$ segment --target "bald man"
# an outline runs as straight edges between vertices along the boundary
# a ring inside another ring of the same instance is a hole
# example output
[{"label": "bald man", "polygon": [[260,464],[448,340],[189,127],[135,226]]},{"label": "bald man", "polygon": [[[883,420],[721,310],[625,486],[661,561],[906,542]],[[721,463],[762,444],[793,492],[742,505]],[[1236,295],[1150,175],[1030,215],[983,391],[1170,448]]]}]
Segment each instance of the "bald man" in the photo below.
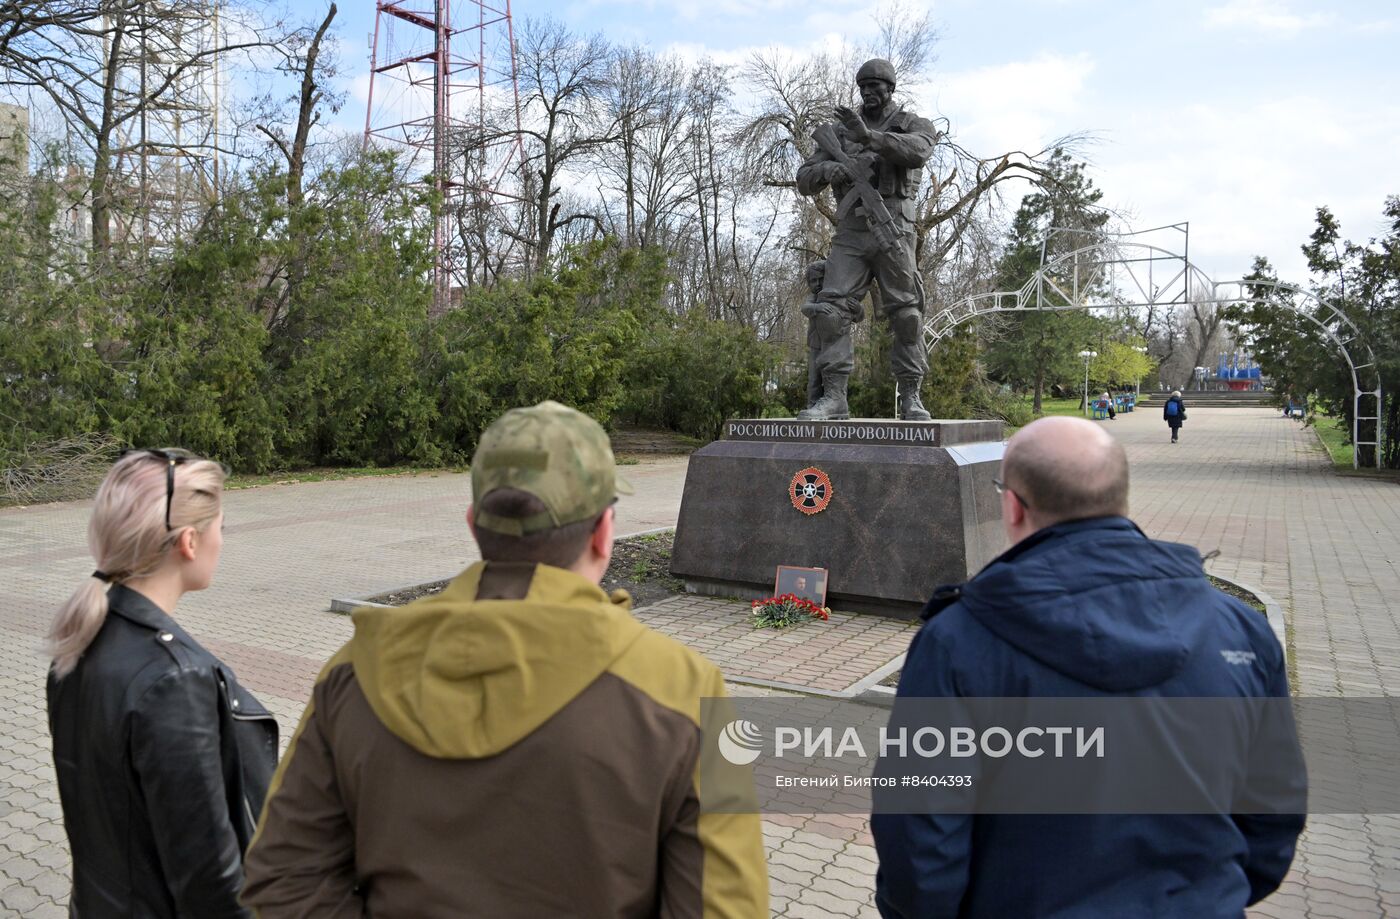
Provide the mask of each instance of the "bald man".
[{"label": "bald man", "polygon": [[1076,417],[1045,417],[1028,425],[1009,440],[1003,459],[1001,476],[993,482],[1001,497],[1003,527],[1012,548],[1041,530],[1069,521],[1099,518],[1126,518],[1128,511],[1129,472],[1126,455],[1120,443],[1101,427]]},{"label": "bald man", "polygon": [[[897,693],[902,698],[1288,697],[1283,651],[1263,615],[1208,583],[1196,548],[1148,539],[1128,517],[1129,469],[1123,447],[1102,428],[1082,419],[1050,416],[1028,425],[1009,440],[996,487],[1010,548],[965,584],[937,589],[921,616],[926,622],[910,646]],[[1211,917],[1243,917],[1245,907],[1272,893],[1288,871],[1303,815],[1027,815],[875,814],[870,824],[880,859],[876,901],[884,917]],[[1284,739],[1297,754],[1291,723]]]}]

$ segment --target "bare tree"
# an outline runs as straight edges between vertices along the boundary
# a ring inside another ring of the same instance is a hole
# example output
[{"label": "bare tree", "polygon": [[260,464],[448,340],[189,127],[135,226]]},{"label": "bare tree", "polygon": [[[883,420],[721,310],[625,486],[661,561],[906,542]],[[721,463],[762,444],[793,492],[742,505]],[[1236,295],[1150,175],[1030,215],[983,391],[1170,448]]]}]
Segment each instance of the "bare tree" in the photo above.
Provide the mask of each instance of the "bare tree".
[{"label": "bare tree", "polygon": [[[301,207],[305,196],[304,179],[311,131],[320,120],[321,105],[325,98],[323,83],[330,74],[330,63],[322,57],[323,41],[338,10],[333,2],[320,25],[303,47],[301,42],[290,43],[288,50],[287,70],[300,73],[300,84],[297,96],[296,118],[290,139],[282,128],[259,123],[257,127],[270,141],[283,158],[286,171],[285,189],[288,210],[294,212]],[[258,311],[265,314],[268,327],[274,327],[282,323],[288,305],[297,294],[307,274],[306,258],[303,250],[294,247],[285,250],[283,256],[265,265],[264,279],[256,300]]]},{"label": "bare tree", "polygon": [[557,234],[571,224],[582,221],[603,228],[599,215],[564,205],[563,194],[569,169],[582,166],[592,154],[612,137],[598,128],[599,101],[607,82],[608,46],[600,36],[578,37],[556,22],[531,20],[523,26],[517,52],[517,63],[524,100],[526,155],[522,189],[529,212],[528,232],[514,231],[516,236],[531,247],[536,270],[549,264]]},{"label": "bare tree", "polygon": [[303,198],[303,182],[307,150],[311,132],[321,117],[320,106],[325,97],[323,83],[332,74],[329,65],[321,57],[323,40],[337,12],[336,3],[331,3],[326,16],[310,39],[303,55],[293,55],[291,63],[300,71],[300,87],[297,99],[297,116],[293,133],[289,141],[280,129],[259,124],[258,129],[268,136],[286,162],[288,204],[293,207],[299,206]]},{"label": "bare tree", "polygon": [[936,61],[935,48],[940,37],[928,11],[907,7],[903,3],[896,2],[877,10],[876,17],[879,29],[879,38],[866,50],[891,62],[901,82],[924,75]]},{"label": "bare tree", "polygon": [[734,176],[723,156],[730,133],[729,84],[725,71],[706,61],[693,72],[690,83],[690,125],[687,162],[688,192],[695,215],[694,231],[698,237],[700,291],[713,319],[722,317],[728,299],[723,281],[726,193],[732,186]]},{"label": "bare tree", "polygon": [[615,48],[610,55],[607,78],[599,92],[599,113],[616,127],[616,141],[606,147],[600,147],[596,162],[597,168],[614,182],[613,190],[621,194],[625,223],[622,235],[629,245],[637,241],[637,195],[639,148],[641,137],[652,121],[657,100],[658,88],[654,82],[656,62],[649,52],[639,47]]},{"label": "bare tree", "polygon": [[[12,45],[18,46],[27,35],[46,29],[64,29],[79,32],[93,31],[92,21],[95,17],[93,0],[0,0],[0,60],[9,53]],[[107,5],[113,14],[122,6],[133,12],[144,0],[114,0]]]},{"label": "bare tree", "polygon": [[[1204,362],[1208,354],[1217,347],[1224,316],[1219,307],[1213,303],[1204,303],[1193,300],[1187,308],[1186,317],[1188,321],[1188,340],[1193,348],[1191,372],[1197,367],[1205,366]],[[1183,380],[1183,387],[1187,380]]]},{"label": "bare tree", "polygon": [[654,245],[685,202],[685,142],[689,121],[688,76],[680,62],[656,56],[641,47],[615,48],[599,111],[613,141],[599,149],[595,162],[607,192],[620,200],[622,230],[617,234],[631,245]]},{"label": "bare tree", "polygon": [[[766,183],[776,188],[794,188],[796,167],[815,149],[811,135],[821,124],[832,121],[832,106],[849,100],[858,61],[876,53],[887,57],[896,67],[901,87],[932,64],[937,34],[926,14],[910,16],[895,7],[880,12],[881,35],[875,46],[850,50],[839,56],[817,54],[794,62],[769,51],[752,57],[744,73],[759,99],[759,109],[738,134],[751,160],[767,174]],[[940,137],[925,171],[928,179],[920,194],[916,217],[916,258],[926,271],[936,272],[979,218],[978,207],[998,202],[996,191],[1001,184],[1016,179],[1044,182],[1051,178],[1043,165],[1056,148],[1071,149],[1079,143],[1079,137],[1061,138],[1035,152],[1014,151],[989,157],[976,155],[948,136],[946,119],[934,118]],[[792,244],[805,251],[824,252],[836,219],[834,202],[824,195],[798,202]],[[902,89],[895,96],[908,100]]]},{"label": "bare tree", "polygon": [[[795,189],[795,170],[814,148],[811,136],[820,125],[831,120],[833,106],[850,94],[851,72],[848,62],[821,54],[794,61],[771,51],[752,56],[741,74],[758,99],[758,108],[736,132],[736,139],[750,169],[762,175],[764,183],[772,188]],[[789,246],[814,256],[826,251],[836,219],[835,209],[825,195],[812,198],[798,197],[795,201],[794,224],[789,231]]]},{"label": "bare tree", "polygon": [[224,20],[223,28],[210,31],[208,5],[200,0],[68,0],[58,3],[7,2],[6,26],[0,28],[0,86],[35,92],[48,100],[87,149],[92,245],[97,254],[107,254],[113,242],[113,214],[130,194],[131,171],[139,170],[138,205],[150,205],[144,172],[148,155],[196,159],[213,153],[211,138],[189,143],[176,138],[151,136],[147,124],[170,101],[178,118],[180,102],[172,99],[200,69],[233,52],[265,46],[274,32],[255,21],[252,5],[223,8],[225,18],[242,11],[243,21]]}]

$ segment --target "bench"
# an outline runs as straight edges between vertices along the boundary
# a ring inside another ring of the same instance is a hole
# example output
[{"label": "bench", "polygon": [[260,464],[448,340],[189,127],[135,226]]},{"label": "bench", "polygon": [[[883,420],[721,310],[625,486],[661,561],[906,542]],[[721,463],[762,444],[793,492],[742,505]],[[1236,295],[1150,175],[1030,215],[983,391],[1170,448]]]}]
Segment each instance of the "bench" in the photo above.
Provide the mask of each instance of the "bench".
[{"label": "bench", "polygon": [[1093,420],[1108,418],[1108,403],[1104,400],[1095,400],[1091,407]]}]

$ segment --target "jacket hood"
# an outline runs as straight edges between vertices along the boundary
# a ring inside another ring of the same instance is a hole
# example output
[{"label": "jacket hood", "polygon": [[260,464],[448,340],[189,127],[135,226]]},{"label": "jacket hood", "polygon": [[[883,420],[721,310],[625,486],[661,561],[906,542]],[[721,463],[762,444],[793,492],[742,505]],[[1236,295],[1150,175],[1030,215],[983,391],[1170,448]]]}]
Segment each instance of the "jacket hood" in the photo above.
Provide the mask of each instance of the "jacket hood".
[{"label": "jacket hood", "polygon": [[1070,678],[1108,692],[1136,691],[1163,683],[1184,668],[1198,631],[1211,626],[1204,617],[1190,615],[1195,597],[1212,590],[1195,547],[1150,540],[1126,517],[1106,517],[1065,523],[1042,530],[997,558],[961,589],[961,603],[983,626],[1025,654]]},{"label": "jacket hood", "polygon": [[572,572],[543,565],[536,566],[526,596],[520,600],[476,599],[485,563],[477,563],[455,578],[443,592],[396,609],[362,608],[352,614],[355,631],[349,651],[357,682],[380,721],[397,736],[426,755],[441,758],[479,758],[498,754],[534,731],[592,683],[646,629],[630,615],[631,598],[620,590],[611,598],[596,585]]}]

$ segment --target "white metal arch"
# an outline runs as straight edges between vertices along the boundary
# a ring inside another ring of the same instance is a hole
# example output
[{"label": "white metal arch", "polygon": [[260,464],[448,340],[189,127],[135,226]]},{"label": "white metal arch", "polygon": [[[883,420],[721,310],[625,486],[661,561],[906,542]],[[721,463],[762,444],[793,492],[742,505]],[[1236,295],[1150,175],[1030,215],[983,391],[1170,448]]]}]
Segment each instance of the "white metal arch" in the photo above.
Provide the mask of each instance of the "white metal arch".
[{"label": "white metal arch", "polygon": [[[966,321],[988,314],[1009,312],[1183,305],[1189,303],[1222,305],[1259,304],[1288,310],[1311,323],[1343,356],[1353,381],[1353,467],[1360,466],[1360,447],[1371,446],[1375,464],[1379,465],[1383,407],[1381,379],[1374,354],[1354,323],[1339,308],[1296,284],[1265,280],[1213,281],[1184,255],[1159,246],[1129,240],[1100,237],[1098,241],[1047,260],[1019,290],[982,293],[956,302],[926,317],[923,330],[926,349],[931,352],[937,343]],[[1274,292],[1278,297],[1262,297],[1250,289]],[[1364,439],[1363,422],[1370,422],[1370,439]],[[1158,284],[1157,266],[1167,268]],[[1130,278],[1131,284],[1110,284]],[[1108,297],[1097,293],[1105,289],[1112,291]]]}]

